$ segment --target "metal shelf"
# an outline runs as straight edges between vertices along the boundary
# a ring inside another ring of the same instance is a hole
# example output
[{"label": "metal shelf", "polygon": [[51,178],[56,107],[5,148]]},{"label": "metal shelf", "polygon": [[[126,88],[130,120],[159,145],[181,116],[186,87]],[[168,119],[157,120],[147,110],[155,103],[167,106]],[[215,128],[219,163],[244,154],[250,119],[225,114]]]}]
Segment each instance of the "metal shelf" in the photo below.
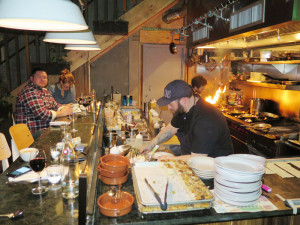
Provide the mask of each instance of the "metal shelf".
[{"label": "metal shelf", "polygon": [[290,85],[274,84],[270,83],[256,82],[251,82],[239,80],[232,80],[231,82],[232,84],[241,85],[245,85],[256,86],[268,88],[278,89],[287,90],[294,90],[299,91],[300,89],[300,85]]}]

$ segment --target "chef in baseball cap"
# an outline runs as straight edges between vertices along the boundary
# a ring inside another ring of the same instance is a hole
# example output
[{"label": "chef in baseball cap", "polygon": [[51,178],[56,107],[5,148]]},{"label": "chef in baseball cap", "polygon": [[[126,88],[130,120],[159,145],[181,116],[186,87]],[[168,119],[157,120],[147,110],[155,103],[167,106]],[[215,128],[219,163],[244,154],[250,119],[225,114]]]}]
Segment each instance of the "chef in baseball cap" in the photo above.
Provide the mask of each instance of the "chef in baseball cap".
[{"label": "chef in baseball cap", "polygon": [[152,150],[155,146],[163,143],[169,140],[174,135],[179,133],[183,136],[178,139],[180,140],[182,156],[177,156],[178,159],[185,159],[195,154],[212,157],[226,156],[233,153],[233,148],[226,120],[222,113],[215,107],[202,99],[199,95],[195,95],[190,85],[182,80],[175,80],[166,85],[164,92],[164,96],[157,100],[157,104],[160,106],[168,105],[168,109],[173,112],[174,115],[170,123],[163,129],[159,133],[151,142],[144,145],[140,150],[142,154],[145,154]]}]

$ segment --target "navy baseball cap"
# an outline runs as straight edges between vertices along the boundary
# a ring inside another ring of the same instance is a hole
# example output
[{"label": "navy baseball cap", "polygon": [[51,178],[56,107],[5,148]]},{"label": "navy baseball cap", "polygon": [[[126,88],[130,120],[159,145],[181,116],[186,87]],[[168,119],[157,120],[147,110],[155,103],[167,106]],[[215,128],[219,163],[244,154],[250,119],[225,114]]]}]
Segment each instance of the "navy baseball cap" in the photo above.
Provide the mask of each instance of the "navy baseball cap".
[{"label": "navy baseball cap", "polygon": [[188,97],[192,96],[193,92],[193,91],[189,84],[182,80],[174,80],[167,85],[164,90],[164,96],[157,100],[157,104],[160,106],[164,106],[167,105],[173,101],[179,99],[183,97]]}]

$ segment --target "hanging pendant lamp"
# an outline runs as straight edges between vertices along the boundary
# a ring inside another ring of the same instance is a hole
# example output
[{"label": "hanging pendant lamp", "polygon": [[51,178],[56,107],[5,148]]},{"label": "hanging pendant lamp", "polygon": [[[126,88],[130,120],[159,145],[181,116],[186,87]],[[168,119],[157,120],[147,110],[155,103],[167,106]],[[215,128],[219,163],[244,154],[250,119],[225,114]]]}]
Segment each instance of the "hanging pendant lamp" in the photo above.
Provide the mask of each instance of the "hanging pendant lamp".
[{"label": "hanging pendant lamp", "polygon": [[64,49],[67,50],[71,50],[86,51],[93,51],[97,50],[100,51],[101,49],[99,45],[98,44],[92,45],[73,45],[70,44],[66,45]]},{"label": "hanging pendant lamp", "polygon": [[85,30],[83,31],[63,32],[47,32],[43,40],[45,42],[55,43],[60,44],[97,44],[92,32],[89,30]]},{"label": "hanging pendant lamp", "polygon": [[42,31],[73,31],[84,30],[89,29],[78,6],[69,0],[0,0],[0,27],[25,30]]}]

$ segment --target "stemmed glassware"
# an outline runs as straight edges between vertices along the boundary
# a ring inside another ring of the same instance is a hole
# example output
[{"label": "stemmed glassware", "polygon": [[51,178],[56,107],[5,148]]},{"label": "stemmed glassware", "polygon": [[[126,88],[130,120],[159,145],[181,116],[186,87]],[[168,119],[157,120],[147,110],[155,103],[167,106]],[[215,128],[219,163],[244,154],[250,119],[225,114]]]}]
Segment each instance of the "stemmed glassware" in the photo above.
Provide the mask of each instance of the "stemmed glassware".
[{"label": "stemmed glassware", "polygon": [[30,163],[29,163],[31,168],[33,171],[38,173],[39,177],[38,182],[38,186],[37,188],[33,188],[32,191],[33,194],[40,195],[47,192],[48,191],[48,187],[44,186],[41,186],[41,173],[45,167],[46,165],[46,156],[44,150],[40,150],[38,154],[36,156],[35,154],[37,153],[31,153],[35,155],[31,157]]},{"label": "stemmed glassware", "polygon": [[77,116],[73,111],[72,115],[72,119],[73,129],[70,131],[73,133],[77,132],[78,130],[75,129],[75,125],[74,124]]}]

